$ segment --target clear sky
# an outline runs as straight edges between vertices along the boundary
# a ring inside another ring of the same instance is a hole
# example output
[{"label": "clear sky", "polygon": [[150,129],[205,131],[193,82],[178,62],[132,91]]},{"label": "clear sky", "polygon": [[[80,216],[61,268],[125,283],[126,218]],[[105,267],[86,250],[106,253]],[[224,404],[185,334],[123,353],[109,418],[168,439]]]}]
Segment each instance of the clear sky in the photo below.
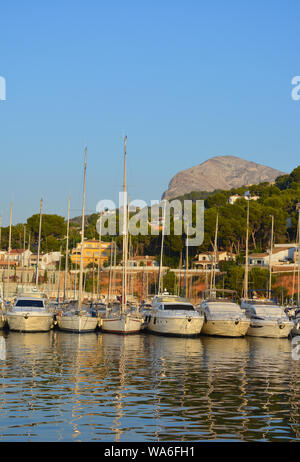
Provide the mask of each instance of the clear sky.
[{"label": "clear sky", "polygon": [[4,0],[0,9],[0,75],[6,78],[7,100],[0,102],[0,146],[1,158],[0,211],[4,225],[8,225],[10,201],[13,201],[13,223],[21,222],[39,210],[40,197],[44,198],[44,212],[66,215],[68,195],[71,197],[71,217],[81,214],[84,146],[88,147],[86,213],[95,212],[97,202],[102,199],[116,199],[123,182],[123,135],[128,135],[128,190],[131,199],[159,199],[173,175],[179,171],[201,163],[214,155],[234,155],[288,172],[300,164],[300,103],[291,99],[291,79],[300,73],[300,43],[299,24],[300,4],[298,0],[205,0],[138,0],[134,1],[118,0]]}]

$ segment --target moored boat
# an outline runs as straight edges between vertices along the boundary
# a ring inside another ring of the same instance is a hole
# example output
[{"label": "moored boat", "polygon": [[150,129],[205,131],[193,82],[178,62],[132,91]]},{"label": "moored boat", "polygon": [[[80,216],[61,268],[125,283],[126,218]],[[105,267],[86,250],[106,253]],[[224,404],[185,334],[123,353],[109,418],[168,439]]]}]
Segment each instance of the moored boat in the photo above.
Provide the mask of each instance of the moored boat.
[{"label": "moored boat", "polygon": [[58,328],[61,330],[79,333],[82,332],[90,332],[95,331],[98,325],[98,318],[95,313],[89,311],[84,309],[80,309],[75,306],[56,316]]},{"label": "moored boat", "polygon": [[242,301],[241,306],[245,311],[246,315],[250,321],[250,325],[246,335],[260,337],[281,338],[285,338],[289,336],[294,326],[294,324],[288,317],[285,312],[283,307],[276,303],[276,301],[269,299],[246,299]]},{"label": "moored boat", "polygon": [[186,299],[180,297],[167,294],[162,294],[154,297],[152,301],[152,309],[145,312],[144,324],[145,322],[145,328],[150,332],[166,335],[179,336],[196,336],[200,334],[204,321],[204,317],[196,311],[193,305]]},{"label": "moored boat", "polygon": [[53,316],[46,304],[46,300],[38,297],[18,297],[13,305],[6,315],[8,326],[10,330],[24,332],[40,332],[49,331],[53,326]]},{"label": "moored boat", "polygon": [[[204,323],[201,333],[207,335],[229,337],[242,337],[246,335],[251,321],[247,318],[245,313],[234,299],[235,292],[233,291],[221,289],[210,289],[205,291],[204,292],[204,299],[199,306],[198,310],[200,314],[204,316]],[[221,292],[221,296],[217,295]]]}]

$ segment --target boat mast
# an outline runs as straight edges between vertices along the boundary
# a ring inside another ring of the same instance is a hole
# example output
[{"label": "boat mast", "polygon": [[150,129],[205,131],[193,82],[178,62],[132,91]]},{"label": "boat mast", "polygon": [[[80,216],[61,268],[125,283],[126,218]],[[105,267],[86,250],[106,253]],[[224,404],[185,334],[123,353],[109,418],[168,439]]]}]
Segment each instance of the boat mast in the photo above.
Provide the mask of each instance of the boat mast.
[{"label": "boat mast", "polygon": [[108,303],[110,303],[111,296],[112,278],[112,272],[113,254],[113,245],[112,245],[114,241],[111,241],[110,252],[110,263],[109,280],[108,298]]},{"label": "boat mast", "polygon": [[86,179],[86,175],[87,153],[87,148],[85,148],[84,170],[83,196],[82,214],[81,235],[81,242],[80,263],[80,269],[79,290],[79,300],[78,304],[79,312],[81,312],[82,300],[82,292],[83,270],[83,255],[84,235],[85,213],[85,199]]},{"label": "boat mast", "polygon": [[269,261],[269,277],[268,298],[271,299],[272,283],[272,257],[273,243],[274,225],[274,217],[272,214],[271,219],[272,217],[271,234],[270,248]]},{"label": "boat mast", "polygon": [[162,230],[161,249],[160,259],[159,272],[158,290],[158,294],[160,294],[163,292],[162,285],[162,273],[163,255],[164,238],[165,228],[165,224],[166,206],[166,200],[164,200],[164,208],[163,219]]},{"label": "boat mast", "polygon": [[127,300],[126,301],[127,287],[127,269],[128,247],[128,240],[127,236],[128,232],[127,217],[127,196],[126,173],[126,167],[127,145],[127,136],[125,136],[124,145],[124,177],[123,200],[123,266],[122,289],[122,301],[121,310],[123,313],[125,312]]},{"label": "boat mast", "polygon": [[187,281],[188,263],[188,239],[189,223],[187,223],[187,231],[186,246],[185,263],[184,281],[183,286],[183,297],[187,296],[187,291],[186,289],[187,285]]},{"label": "boat mast", "polygon": [[39,268],[40,247],[41,235],[42,216],[43,199],[41,197],[40,204],[40,212],[39,227],[38,246],[37,258],[36,271],[36,279],[35,283],[36,287],[38,286]]},{"label": "boat mast", "polygon": [[68,263],[69,245],[69,226],[70,208],[70,196],[68,199],[68,206],[67,223],[67,227],[66,246],[65,264],[64,283],[64,293],[63,298],[65,301],[66,293],[67,278],[68,272]]},{"label": "boat mast", "polygon": [[217,245],[218,227],[218,214],[217,212],[216,221],[215,236],[214,243],[213,262],[213,267],[211,273],[211,278],[210,287],[211,289],[215,289],[215,271],[217,255]]},{"label": "boat mast", "polygon": [[57,295],[58,309],[60,306],[60,281],[61,277],[60,279],[61,271],[61,254],[62,248],[60,245],[60,252],[59,263],[58,278],[58,282]]},{"label": "boat mast", "polygon": [[102,216],[100,211],[100,217],[99,227],[100,225],[99,234],[99,255],[98,259],[97,276],[97,300],[99,300],[100,294],[100,274],[101,256],[101,238]]},{"label": "boat mast", "polygon": [[300,304],[300,203],[297,203],[298,217],[298,275],[297,299],[297,305],[299,308]]},{"label": "boat mast", "polygon": [[245,262],[245,266],[244,285],[244,293],[243,295],[244,299],[248,299],[248,258],[249,248],[248,250],[249,242],[249,203],[250,201],[248,199],[247,210],[247,218],[246,237],[246,247]]},{"label": "boat mast", "polygon": [[8,264],[7,268],[8,276],[8,287],[7,291],[9,295],[9,291],[10,275],[10,262],[11,244],[11,237],[12,219],[12,208],[13,204],[11,201],[10,210],[10,217],[9,234],[8,252]]}]

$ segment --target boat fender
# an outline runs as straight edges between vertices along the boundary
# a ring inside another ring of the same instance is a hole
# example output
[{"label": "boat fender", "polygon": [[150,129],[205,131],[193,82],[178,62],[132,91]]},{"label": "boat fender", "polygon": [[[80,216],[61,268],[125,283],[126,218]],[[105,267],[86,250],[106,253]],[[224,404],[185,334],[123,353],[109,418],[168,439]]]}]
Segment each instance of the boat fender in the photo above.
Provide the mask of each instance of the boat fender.
[{"label": "boat fender", "polygon": [[204,323],[207,323],[207,318],[205,312],[204,315]]}]

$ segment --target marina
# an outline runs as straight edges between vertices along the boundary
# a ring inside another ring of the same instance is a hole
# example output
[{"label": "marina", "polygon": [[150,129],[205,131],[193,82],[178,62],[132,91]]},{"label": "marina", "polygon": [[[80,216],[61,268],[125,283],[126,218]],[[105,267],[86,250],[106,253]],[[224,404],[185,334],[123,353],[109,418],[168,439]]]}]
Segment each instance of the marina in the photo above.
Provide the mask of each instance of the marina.
[{"label": "marina", "polygon": [[[298,138],[300,89],[298,23],[300,2],[279,0],[270,6],[267,2],[164,2],[55,0],[51,2],[2,2],[0,92],[1,159],[0,244],[0,440],[6,447],[38,450],[45,445],[26,443],[86,443],[53,445],[51,449],[75,448],[77,457],[92,447],[98,456],[134,459],[146,457],[203,457],[203,449],[228,448],[232,454],[239,445],[202,443],[300,442],[300,171]],[[270,445],[241,444],[242,448],[254,447],[257,455]]]}]

